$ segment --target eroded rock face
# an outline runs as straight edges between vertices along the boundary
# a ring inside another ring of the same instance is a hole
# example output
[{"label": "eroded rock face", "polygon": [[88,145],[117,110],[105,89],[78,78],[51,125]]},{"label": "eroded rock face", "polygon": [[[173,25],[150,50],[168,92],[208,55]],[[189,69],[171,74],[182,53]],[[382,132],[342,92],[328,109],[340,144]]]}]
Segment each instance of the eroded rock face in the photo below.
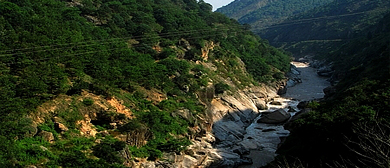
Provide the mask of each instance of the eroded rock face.
[{"label": "eroded rock face", "polygon": [[62,133],[68,131],[69,130],[64,124],[57,122],[54,123],[55,129],[56,129],[60,132]]},{"label": "eroded rock face", "polygon": [[[259,109],[267,109],[267,101],[268,101],[277,96],[276,89],[264,87],[252,87],[252,88],[239,91],[232,95],[224,95],[218,98],[214,98],[210,103],[209,109],[211,126],[212,126],[211,132],[207,132],[201,137],[194,137],[192,144],[183,152],[179,154],[175,153],[169,153],[164,155],[164,159],[170,161],[166,162],[162,161],[142,165],[141,163],[131,165],[134,167],[159,167],[161,163],[166,167],[179,167],[183,168],[202,167],[235,167],[241,165],[253,163],[252,159],[244,156],[248,154],[250,150],[254,150],[259,148],[259,146],[251,141],[242,141],[245,139],[246,129],[259,114]],[[185,108],[184,110],[178,112],[174,115],[179,115],[187,119],[191,119],[193,116],[187,115]]]},{"label": "eroded rock face", "polygon": [[292,87],[296,85],[298,83],[302,83],[302,81],[299,75],[301,74],[301,73],[295,65],[291,64],[290,65],[290,72],[287,73],[287,76],[289,80],[287,81],[286,86],[287,87]]},{"label": "eroded rock face", "polygon": [[282,109],[279,109],[271,113],[265,115],[260,118],[257,122],[260,123],[275,124],[279,124],[287,121],[291,116],[291,114]]},{"label": "eroded rock face", "polygon": [[[186,148],[186,150],[180,153],[166,153],[161,161],[154,162],[142,161],[129,163],[130,167],[176,167],[181,168],[204,167],[236,167],[240,165],[249,164],[253,163],[252,159],[244,156],[249,154],[250,150],[257,150],[261,147],[254,141],[249,141],[249,138],[245,138],[246,134],[246,128],[253,123],[253,120],[257,118],[260,114],[259,110],[268,109],[267,102],[278,96],[276,92],[277,88],[261,87],[256,86],[249,89],[240,90],[232,95],[222,95],[219,97],[213,98],[208,107],[209,115],[210,119],[207,119],[209,125],[201,126],[206,127],[210,126],[210,129],[198,128],[193,128],[194,132],[203,130],[206,132],[200,137],[193,137],[191,145]],[[187,109],[182,109],[173,114],[184,118],[190,121],[200,116],[192,116]],[[203,120],[201,117],[199,120]]]}]

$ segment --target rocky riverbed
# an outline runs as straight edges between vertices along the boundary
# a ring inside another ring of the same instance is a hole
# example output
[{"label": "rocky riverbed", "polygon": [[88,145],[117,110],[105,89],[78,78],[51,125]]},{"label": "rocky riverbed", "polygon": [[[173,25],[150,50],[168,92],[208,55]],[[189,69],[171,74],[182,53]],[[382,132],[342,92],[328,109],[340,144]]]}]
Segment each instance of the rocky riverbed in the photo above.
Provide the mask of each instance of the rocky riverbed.
[{"label": "rocky riverbed", "polygon": [[322,77],[317,74],[317,69],[309,66],[309,63],[296,62],[292,62],[292,63],[300,73],[299,75],[298,75],[302,82],[296,84],[292,87],[288,89],[287,90],[286,94],[283,95],[283,97],[292,99],[296,99],[301,101],[305,101],[322,98],[324,97],[324,94],[323,89],[331,85],[330,84],[327,80],[327,77]]},{"label": "rocky riverbed", "polygon": [[[150,168],[159,167],[177,167],[181,168],[204,167],[225,167],[256,168],[261,167],[274,160],[276,151],[283,137],[289,136],[289,131],[284,129],[284,124],[290,120],[298,111],[297,106],[300,101],[305,101],[324,97],[323,89],[329,85],[326,79],[318,76],[315,69],[310,67],[305,63],[293,62],[293,72],[294,80],[273,88],[269,86],[255,86],[243,90],[239,90],[233,94],[226,94],[214,97],[208,106],[208,129],[202,137],[196,137],[192,140],[192,144],[183,153],[169,153],[165,154],[161,161],[153,162],[144,162],[134,163],[135,167],[146,167]],[[284,95],[278,95],[281,89],[279,86],[283,86],[282,88],[288,88]]]},{"label": "rocky riverbed", "polygon": [[251,152],[243,156],[250,158],[254,163],[250,165],[241,165],[240,168],[256,168],[261,167],[274,160],[276,150],[281,141],[280,139],[289,135],[289,131],[284,129],[283,123],[275,124],[270,124],[259,122],[263,116],[263,113],[275,111],[281,109],[293,116],[298,110],[297,106],[300,101],[307,101],[324,97],[323,89],[331,85],[326,80],[326,78],[318,76],[315,68],[310,67],[308,63],[296,62],[291,62],[295,67],[296,72],[292,72],[295,76],[294,83],[287,89],[286,93],[279,98],[274,98],[273,101],[268,103],[269,110],[261,110],[262,115],[258,116],[249,127],[246,128],[246,133],[241,144],[248,144],[253,147],[248,149]]}]

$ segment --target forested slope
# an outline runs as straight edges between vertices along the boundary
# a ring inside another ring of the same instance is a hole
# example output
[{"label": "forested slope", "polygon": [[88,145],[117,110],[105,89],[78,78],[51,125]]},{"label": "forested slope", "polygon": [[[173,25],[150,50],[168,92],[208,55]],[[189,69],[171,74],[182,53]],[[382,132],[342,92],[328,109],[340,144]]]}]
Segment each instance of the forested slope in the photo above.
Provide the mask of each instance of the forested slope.
[{"label": "forested slope", "polygon": [[[123,160],[118,155],[118,151],[129,151],[133,157],[153,160],[162,156],[163,152],[179,152],[189,145],[189,138],[199,136],[205,131],[200,118],[206,118],[205,103],[199,99],[208,100],[197,95],[212,95],[260,84],[257,82],[271,83],[283,78],[283,73],[289,69],[290,58],[281,51],[272,47],[236,22],[220,14],[211,12],[212,7],[203,1],[189,0],[110,0],[95,1],[89,0],[71,1],[49,0],[1,0],[0,5],[0,103],[0,167],[25,167],[31,165],[47,167],[55,166],[70,167],[122,167]],[[113,137],[123,135],[142,135],[140,141],[134,142]],[[199,128],[203,131],[195,131],[189,128]]]},{"label": "forested slope", "polygon": [[389,155],[390,147],[389,143],[390,121],[390,40],[390,14],[387,14],[377,25],[367,28],[373,32],[370,36],[352,40],[334,51],[327,54],[326,57],[328,61],[334,63],[333,67],[335,72],[331,79],[339,81],[337,85],[327,89],[326,94],[327,100],[320,102],[312,102],[307,106],[306,113],[303,117],[294,121],[291,135],[281,147],[278,151],[281,155],[277,162],[269,167],[278,165],[284,167],[288,166],[297,167],[390,167]]},{"label": "forested slope", "polygon": [[236,0],[226,6],[219,8],[217,11],[237,20],[243,24],[247,24],[251,25],[255,33],[261,34],[263,30],[272,25],[280,23],[288,18],[288,17],[296,15],[326,4],[332,1],[332,0],[275,0]]},{"label": "forested slope", "polygon": [[268,29],[259,31],[262,37],[269,40],[272,45],[279,47],[283,47],[284,49],[293,53],[297,56],[303,56],[307,54],[326,53],[338,48],[338,46],[355,39],[362,37],[371,36],[373,32],[369,27],[375,25],[389,10],[390,5],[389,1],[347,0],[337,0],[317,8],[307,11],[302,14],[295,15],[286,20],[282,23],[273,26]]}]

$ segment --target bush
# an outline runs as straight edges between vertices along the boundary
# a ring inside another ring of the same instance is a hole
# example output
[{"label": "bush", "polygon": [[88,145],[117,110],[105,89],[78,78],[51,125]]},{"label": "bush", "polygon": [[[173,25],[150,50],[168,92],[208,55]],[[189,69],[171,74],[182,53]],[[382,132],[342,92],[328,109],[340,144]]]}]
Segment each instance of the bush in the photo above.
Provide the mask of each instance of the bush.
[{"label": "bush", "polygon": [[93,154],[101,159],[103,159],[109,163],[122,163],[122,161],[117,152],[125,148],[125,142],[119,141],[113,138],[114,137],[106,136],[101,143],[93,147]]},{"label": "bush", "polygon": [[215,84],[214,88],[215,86],[215,93],[217,94],[221,94],[225,92],[223,91],[226,91],[230,89],[229,85],[225,84],[220,82],[220,83]]},{"label": "bush", "polygon": [[83,100],[83,104],[87,106],[90,106],[94,104],[94,100],[87,98]]}]

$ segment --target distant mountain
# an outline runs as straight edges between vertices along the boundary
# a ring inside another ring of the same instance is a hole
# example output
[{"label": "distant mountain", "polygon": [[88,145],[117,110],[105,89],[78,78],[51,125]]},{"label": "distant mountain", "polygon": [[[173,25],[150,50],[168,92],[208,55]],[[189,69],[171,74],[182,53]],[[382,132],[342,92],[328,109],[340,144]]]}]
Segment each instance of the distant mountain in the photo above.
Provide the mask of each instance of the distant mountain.
[{"label": "distant mountain", "polygon": [[257,29],[279,23],[286,19],[290,16],[298,14],[314,8],[328,3],[333,0],[235,0],[235,1],[224,7],[217,9],[217,11],[237,20],[241,23],[246,23],[252,25],[253,28]]},{"label": "distant mountain", "polygon": [[264,38],[269,40],[271,44],[285,49],[298,55],[302,55],[310,53],[327,52],[333,50],[342,44],[356,38],[366,36],[374,31],[371,27],[377,23],[389,11],[390,1],[384,0],[371,1],[365,0],[336,0],[331,3],[311,10],[301,14],[291,17],[280,24],[274,25],[266,30],[262,30],[254,28],[254,31],[261,35]]}]

